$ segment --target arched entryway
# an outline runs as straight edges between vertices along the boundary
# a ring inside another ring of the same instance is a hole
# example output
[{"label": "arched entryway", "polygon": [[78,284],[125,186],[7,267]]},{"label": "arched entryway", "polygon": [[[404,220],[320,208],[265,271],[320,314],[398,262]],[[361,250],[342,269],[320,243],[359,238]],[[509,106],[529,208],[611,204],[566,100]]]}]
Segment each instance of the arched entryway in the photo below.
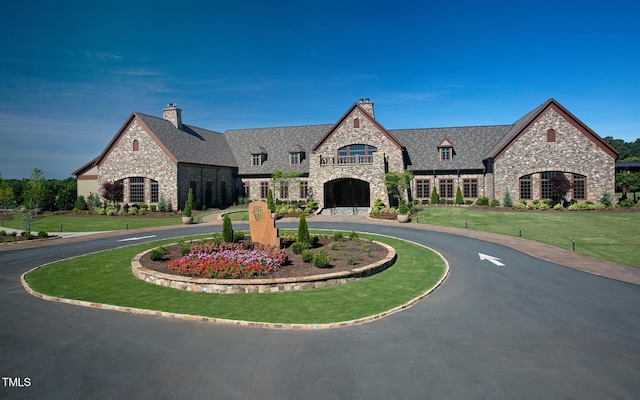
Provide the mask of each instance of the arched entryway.
[{"label": "arched entryway", "polygon": [[324,183],[324,201],[325,207],[364,207],[368,208],[370,205],[370,186],[368,182],[362,180],[347,178],[341,178]]}]

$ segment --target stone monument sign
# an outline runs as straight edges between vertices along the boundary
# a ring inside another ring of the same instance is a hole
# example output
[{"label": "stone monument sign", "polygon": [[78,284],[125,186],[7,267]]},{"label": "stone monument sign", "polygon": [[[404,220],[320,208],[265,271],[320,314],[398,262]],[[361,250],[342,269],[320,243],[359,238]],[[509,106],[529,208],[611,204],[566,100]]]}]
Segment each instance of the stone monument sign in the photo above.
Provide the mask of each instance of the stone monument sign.
[{"label": "stone monument sign", "polygon": [[280,248],[280,239],[278,236],[278,230],[275,226],[275,220],[271,217],[271,212],[266,202],[260,201],[254,201],[249,204],[249,220],[251,239],[254,242],[274,246]]}]

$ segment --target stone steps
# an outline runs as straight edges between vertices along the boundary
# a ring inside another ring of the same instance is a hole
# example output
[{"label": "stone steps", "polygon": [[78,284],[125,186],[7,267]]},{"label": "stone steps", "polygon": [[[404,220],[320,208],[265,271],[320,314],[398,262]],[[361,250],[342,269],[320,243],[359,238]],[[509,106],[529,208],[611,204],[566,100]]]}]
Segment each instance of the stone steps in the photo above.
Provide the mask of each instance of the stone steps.
[{"label": "stone steps", "polygon": [[359,215],[366,216],[369,211],[368,207],[336,207],[332,208],[323,208],[319,215]]}]

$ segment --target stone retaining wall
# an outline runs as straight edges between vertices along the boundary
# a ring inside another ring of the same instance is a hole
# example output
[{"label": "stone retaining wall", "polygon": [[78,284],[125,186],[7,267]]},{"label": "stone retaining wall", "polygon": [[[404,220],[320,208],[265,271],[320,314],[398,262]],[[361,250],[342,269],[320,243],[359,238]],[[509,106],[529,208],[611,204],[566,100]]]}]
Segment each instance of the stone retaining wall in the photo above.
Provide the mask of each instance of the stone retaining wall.
[{"label": "stone retaining wall", "polygon": [[369,265],[347,271],[292,278],[264,279],[213,279],[188,277],[163,273],[145,268],[140,263],[141,257],[152,250],[152,248],[135,256],[132,261],[132,271],[135,276],[144,281],[158,285],[187,291],[209,293],[227,294],[244,293],[261,293],[302,290],[325,287],[355,281],[378,273],[393,265],[397,257],[395,249],[388,245],[378,242],[374,242],[386,248],[389,254],[383,259]]}]

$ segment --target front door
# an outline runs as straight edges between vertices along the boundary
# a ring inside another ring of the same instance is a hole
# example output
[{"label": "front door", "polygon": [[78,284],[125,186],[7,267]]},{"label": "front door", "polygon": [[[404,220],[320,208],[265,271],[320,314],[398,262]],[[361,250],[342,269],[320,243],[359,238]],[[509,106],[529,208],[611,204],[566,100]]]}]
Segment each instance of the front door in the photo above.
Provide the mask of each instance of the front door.
[{"label": "front door", "polygon": [[370,207],[370,194],[369,183],[365,181],[354,179],[340,179],[325,183],[325,207]]}]

